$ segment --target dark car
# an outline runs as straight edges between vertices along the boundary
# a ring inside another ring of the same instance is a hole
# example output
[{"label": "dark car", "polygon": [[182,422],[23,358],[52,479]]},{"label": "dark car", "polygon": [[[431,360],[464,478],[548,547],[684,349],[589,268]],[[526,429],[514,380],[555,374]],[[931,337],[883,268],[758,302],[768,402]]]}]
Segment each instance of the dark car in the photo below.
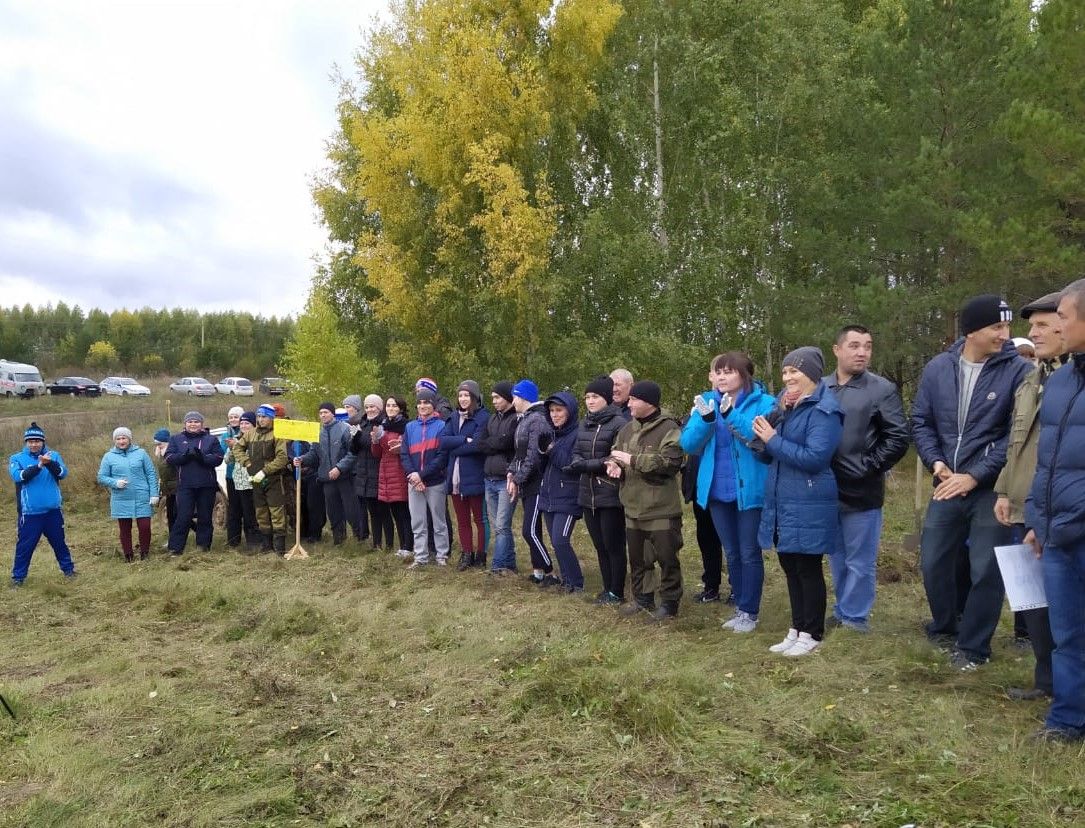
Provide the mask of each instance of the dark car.
[{"label": "dark car", "polygon": [[287,389],[285,380],[279,377],[265,377],[260,380],[259,387],[260,394],[271,395],[281,395],[286,393]]},{"label": "dark car", "polygon": [[47,393],[53,395],[67,394],[77,396],[97,397],[101,395],[101,389],[96,381],[83,377],[61,377],[47,387]]}]

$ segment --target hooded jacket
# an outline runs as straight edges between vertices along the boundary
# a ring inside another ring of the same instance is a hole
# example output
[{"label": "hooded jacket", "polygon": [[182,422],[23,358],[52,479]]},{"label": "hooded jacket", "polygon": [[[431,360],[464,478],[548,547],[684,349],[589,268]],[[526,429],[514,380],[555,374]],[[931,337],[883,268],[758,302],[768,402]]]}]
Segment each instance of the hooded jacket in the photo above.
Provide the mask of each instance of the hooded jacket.
[{"label": "hooded jacket", "polygon": [[290,464],[287,451],[287,440],[275,438],[273,425],[263,429],[257,426],[235,441],[232,451],[234,461],[241,464],[251,476],[262,470],[266,477],[283,474],[288,471]]},{"label": "hooded jacket", "polygon": [[535,493],[540,482],[546,458],[545,452],[553,436],[553,431],[545,412],[543,401],[532,404],[519,418],[514,439],[514,456],[509,468],[509,472],[517,486],[526,493]]},{"label": "hooded jacket", "polygon": [[19,515],[30,515],[43,514],[62,507],[62,498],[59,482],[67,476],[68,470],[60,454],[43,445],[41,453],[49,453],[51,460],[43,467],[39,467],[38,462],[40,454],[32,454],[24,443],[24,450],[9,457],[9,474],[15,484],[18,509]]},{"label": "hooded jacket", "polygon": [[1031,362],[1019,356],[1011,342],[1005,342],[1000,352],[987,359],[976,381],[963,430],[958,428],[959,364],[965,340],[961,338],[946,350],[932,359],[923,370],[912,410],[912,435],[921,460],[929,470],[940,460],[956,473],[967,473],[976,479],[979,488],[992,488],[1005,462],[1014,396],[1017,386],[1034,367]]},{"label": "hooded jacket", "polygon": [[1054,373],[1045,384],[1039,411],[1040,428],[1037,458],[1037,469],[1025,507],[1025,526],[1034,530],[1041,545],[1058,547],[1064,550],[1080,548],[1085,541],[1085,453],[1081,448],[1085,443],[1085,355],[1078,354],[1068,363]]},{"label": "hooded jacket", "polygon": [[356,456],[351,453],[351,439],[350,428],[346,422],[333,420],[329,425],[321,425],[318,441],[302,457],[303,465],[317,468],[317,480],[322,483],[332,482],[328,475],[333,467],[340,469],[340,480],[344,477],[349,478],[353,471]]},{"label": "hooded jacket", "polygon": [[906,454],[909,443],[909,429],[899,392],[892,382],[872,372],[865,371],[840,384],[836,371],[823,379],[835,395],[844,413],[843,437],[832,462],[841,505],[847,511],[863,511],[882,508],[885,497],[885,474]]},{"label": "hooded jacket", "polygon": [[407,423],[400,450],[402,467],[407,477],[414,473],[418,473],[423,483],[428,487],[444,484],[448,457],[447,452],[441,447],[439,438],[443,434],[446,424],[436,413],[427,418],[419,417]]},{"label": "hooded jacket", "polygon": [[[153,462],[145,450],[131,443],[125,450],[114,446],[103,455],[97,475],[97,482],[110,490],[110,514],[113,519],[125,518],[130,519],[152,516],[153,510],[149,503],[150,498],[159,496],[160,491],[157,473]],[[121,478],[127,481],[125,488],[117,488],[117,483]]]},{"label": "hooded jacket", "polygon": [[371,451],[373,443],[372,436],[373,429],[378,425],[383,425],[386,419],[383,413],[375,419],[370,419],[363,414],[356,420],[348,420],[348,424],[356,426],[351,439],[351,449],[356,457],[353,471],[354,475],[355,491],[360,498],[378,499],[380,460]]},{"label": "hooded jacket", "polygon": [[379,501],[387,503],[404,502],[408,501],[408,490],[405,472],[402,465],[400,451],[407,422],[402,413],[393,418],[385,420],[383,436],[371,444],[371,454],[379,460],[378,492],[377,496]]},{"label": "hooded jacket", "polygon": [[812,393],[798,402],[793,409],[783,412],[775,427],[777,432],[763,447],[767,459],[771,459],[766,480],[764,502],[759,532],[759,544],[765,549],[774,547],[781,553],[829,554],[836,548],[839,516],[838,491],[831,464],[843,431],[843,413],[837,400],[824,381],[820,381]]},{"label": "hooded jacket", "polygon": [[515,452],[515,435],[518,421],[515,409],[510,406],[503,412],[494,411],[489,417],[481,435],[476,440],[479,450],[485,455],[483,471],[484,477],[505,479]]},{"label": "hooded jacket", "polygon": [[569,391],[561,391],[547,398],[544,405],[548,408],[551,403],[560,404],[568,410],[568,419],[560,429],[555,429],[547,414],[547,418],[554,432],[553,440],[547,450],[547,462],[544,469],[539,494],[539,507],[541,511],[558,513],[580,517],[583,512],[578,501],[581,476],[579,472],[565,469],[571,464],[578,435],[578,406],[575,397]]},{"label": "hooded jacket", "polygon": [[445,428],[439,440],[442,449],[448,453],[446,480],[448,494],[454,494],[454,479],[458,473],[458,494],[462,496],[476,496],[484,494],[484,467],[486,459],[477,441],[483,435],[490,417],[489,412],[481,406],[481,400],[475,397],[476,411],[462,419],[458,409],[445,421]]},{"label": "hooded jacket", "polygon": [[623,426],[616,437],[613,449],[627,452],[632,455],[630,465],[622,470],[620,496],[627,522],[678,518],[682,512],[682,500],[680,483],[677,476],[683,465],[684,455],[679,442],[681,429],[677,421],[666,411],[659,411],[644,420],[632,419]]},{"label": "hooded jacket", "polygon": [[[750,391],[741,395],[736,404],[729,409],[723,420],[731,435],[730,445],[731,467],[737,509],[744,511],[762,507],[764,499],[764,484],[767,471],[765,464],[758,459],[749,445],[754,439],[753,420],[770,412],[776,405],[776,399],[767,392],[761,383],[755,381]],[[699,458],[696,482],[696,502],[703,509],[707,509],[713,481],[718,472],[716,465],[717,420],[720,416],[719,409],[721,394],[713,389],[703,393],[703,397],[714,402],[714,410],[708,419],[693,410],[682,431],[680,443],[684,451]]]},{"label": "hooded jacket", "polygon": [[578,502],[580,506],[591,509],[608,508],[620,508],[618,481],[607,476],[603,462],[609,454],[619,431],[629,421],[614,404],[609,404],[597,412],[589,412],[580,422],[570,464],[567,470],[580,472],[578,491]]},{"label": "hooded jacket", "polygon": [[219,487],[215,468],[223,462],[224,456],[222,447],[217,438],[204,429],[197,434],[192,434],[185,430],[171,436],[165,454],[166,462],[177,469],[178,477],[177,489],[215,488]]}]

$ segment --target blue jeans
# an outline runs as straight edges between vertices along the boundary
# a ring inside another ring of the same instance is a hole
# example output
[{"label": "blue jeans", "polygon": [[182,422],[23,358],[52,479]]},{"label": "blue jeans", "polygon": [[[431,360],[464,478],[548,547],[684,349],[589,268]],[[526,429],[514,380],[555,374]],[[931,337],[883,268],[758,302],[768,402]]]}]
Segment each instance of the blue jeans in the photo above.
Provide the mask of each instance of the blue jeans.
[{"label": "blue jeans", "polygon": [[708,506],[717,534],[723,545],[728,564],[728,576],[736,601],[737,609],[758,617],[764,581],[764,566],[763,553],[757,541],[762,509],[738,510],[736,501],[726,502],[710,500]]},{"label": "blue jeans", "polygon": [[1043,549],[1042,563],[1045,589],[1049,605],[1048,611],[1055,649],[1052,655],[1053,683],[1053,700],[1045,722],[1048,728],[1059,730],[1077,738],[1085,738],[1085,543],[1080,543],[1074,548],[1047,547]]},{"label": "blue jeans", "polygon": [[63,515],[60,509],[55,509],[39,514],[19,514],[18,531],[12,576],[12,580],[21,583],[27,576],[33,553],[43,534],[52,547],[58,565],[65,574],[74,572],[74,566],[69,549],[65,540]]},{"label": "blue jeans", "polygon": [[862,511],[840,511],[837,547],[828,557],[836,601],[833,612],[837,619],[844,623],[865,628],[875,600],[876,584],[876,569],[883,518],[881,508]]},{"label": "blue jeans", "polygon": [[[993,550],[995,546],[1012,544],[1013,529],[999,524],[992,513],[996,497],[992,489],[976,489],[964,496],[942,501],[930,500],[921,536],[921,568],[932,621],[927,630],[929,636],[956,636],[956,647],[971,659],[988,660],[991,654],[990,643],[1001,614],[1004,588]],[[967,555],[968,591],[959,614],[957,577],[958,559]]]},{"label": "blue jeans", "polygon": [[486,514],[490,521],[494,539],[494,546],[491,567],[494,571],[505,569],[516,571],[515,547],[512,532],[512,522],[515,505],[510,501],[504,478],[486,477],[484,481]]}]

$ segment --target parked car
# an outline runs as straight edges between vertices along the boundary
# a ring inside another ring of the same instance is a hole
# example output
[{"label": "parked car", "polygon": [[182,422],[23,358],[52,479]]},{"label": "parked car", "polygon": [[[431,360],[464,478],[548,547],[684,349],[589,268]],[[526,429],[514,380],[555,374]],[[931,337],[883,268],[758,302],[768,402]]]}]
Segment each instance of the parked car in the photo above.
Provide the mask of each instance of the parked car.
[{"label": "parked car", "polygon": [[279,377],[265,377],[260,380],[259,387],[261,394],[270,395],[281,395],[286,393],[287,389],[285,380]]},{"label": "parked car", "polygon": [[18,396],[29,398],[46,394],[46,387],[37,368],[32,365],[4,360],[0,360],[0,393],[7,397]]},{"label": "parked car", "polygon": [[107,394],[126,396],[130,395],[135,396],[149,396],[151,392],[149,388],[138,383],[135,379],[127,377],[106,377],[99,384],[101,391]]},{"label": "parked car", "polygon": [[198,377],[185,377],[169,385],[170,390],[179,393],[183,393],[192,396],[213,396],[216,392],[215,386],[205,379]]},{"label": "parked car", "polygon": [[252,382],[248,379],[240,377],[225,377],[214,385],[217,393],[231,395],[252,396],[254,393]]},{"label": "parked car", "polygon": [[86,377],[61,377],[47,387],[47,393],[51,395],[64,395],[96,397],[100,396],[101,390],[98,383]]}]

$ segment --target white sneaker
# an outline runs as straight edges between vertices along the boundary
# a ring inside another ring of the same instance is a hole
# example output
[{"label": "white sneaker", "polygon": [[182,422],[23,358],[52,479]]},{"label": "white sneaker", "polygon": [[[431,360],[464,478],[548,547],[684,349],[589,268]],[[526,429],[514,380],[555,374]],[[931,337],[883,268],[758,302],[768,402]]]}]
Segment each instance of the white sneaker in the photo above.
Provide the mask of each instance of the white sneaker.
[{"label": "white sneaker", "polygon": [[806,656],[820,646],[821,642],[814,639],[807,633],[804,632],[799,634],[798,638],[790,648],[782,652],[782,655],[791,657]]},{"label": "white sneaker", "polygon": [[722,628],[727,629],[733,629],[736,624],[744,614],[741,610],[736,610],[730,619],[722,623]]},{"label": "white sneaker", "polygon": [[436,565],[440,567],[446,567],[448,564],[448,559],[439,557],[436,560]]},{"label": "white sneaker", "polygon": [[407,566],[407,569],[412,570],[420,569],[424,568],[428,565],[428,561],[420,561],[416,560]]},{"label": "white sneaker", "polygon": [[414,558],[414,552],[409,550],[404,549],[400,549],[394,553],[396,557],[403,559]]},{"label": "white sneaker", "polygon": [[734,633],[749,633],[754,631],[757,627],[758,623],[758,619],[751,614],[743,612],[740,618],[736,619],[731,628]]},{"label": "white sneaker", "polygon": [[791,628],[784,639],[778,643],[770,647],[768,651],[775,653],[782,653],[788,650],[794,645],[798,638],[799,634],[795,628]]}]

